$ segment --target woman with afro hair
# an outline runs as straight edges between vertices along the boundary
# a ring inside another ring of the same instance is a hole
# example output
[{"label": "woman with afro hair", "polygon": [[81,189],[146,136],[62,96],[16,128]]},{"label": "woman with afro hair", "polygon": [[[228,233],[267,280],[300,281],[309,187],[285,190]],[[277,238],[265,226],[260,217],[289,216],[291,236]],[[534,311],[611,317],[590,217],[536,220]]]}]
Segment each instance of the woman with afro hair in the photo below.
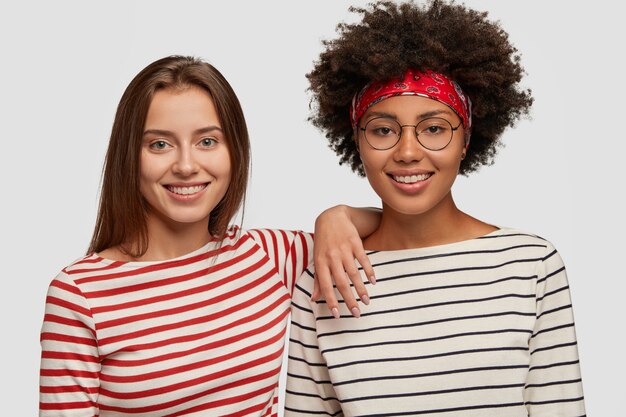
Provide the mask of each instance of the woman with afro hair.
[{"label": "woman with afro hair", "polygon": [[[463,212],[456,206],[450,190],[458,174],[466,175],[493,161],[503,130],[528,113],[533,100],[530,91],[519,87],[524,72],[516,50],[499,24],[488,20],[487,14],[457,4],[434,0],[426,4],[378,2],[367,8],[350,8],[363,17],[359,23],[338,25],[338,38],[324,43],[325,49],[308,78],[316,106],[311,121],[326,134],[332,148],[358,174],[365,175],[382,202],[382,219],[378,229],[364,240],[378,285],[370,289],[371,301],[355,319],[342,300],[312,301],[314,271],[310,268],[300,277],[293,299],[286,410],[286,416],[307,415],[348,416],[558,416],[577,417],[585,415],[582,387],[571,301],[565,268],[559,254],[549,241],[532,234],[483,222]],[[328,312],[338,307],[339,320]]]}]

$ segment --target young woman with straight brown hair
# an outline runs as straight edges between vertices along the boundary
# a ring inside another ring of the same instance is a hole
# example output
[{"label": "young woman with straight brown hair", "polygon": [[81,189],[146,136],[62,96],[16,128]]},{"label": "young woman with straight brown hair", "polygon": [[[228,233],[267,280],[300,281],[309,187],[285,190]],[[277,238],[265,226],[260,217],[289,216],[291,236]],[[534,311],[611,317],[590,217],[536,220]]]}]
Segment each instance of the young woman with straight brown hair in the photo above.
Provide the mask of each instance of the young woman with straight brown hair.
[{"label": "young woman with straight brown hair", "polygon": [[[191,57],[170,56],[151,63],[136,76],[125,91],[117,109],[104,169],[101,200],[94,234],[87,254],[62,270],[49,287],[41,337],[40,416],[132,416],[229,415],[271,416],[277,413],[277,388],[293,282],[313,258],[312,234],[281,230],[243,230],[229,224],[244,200],[248,176],[249,142],[245,120],[237,97],[224,77],[210,64]],[[342,256],[351,262],[327,265],[328,270],[356,273],[353,257],[368,265],[354,226],[366,235],[377,221],[377,215],[366,210],[328,210],[317,222],[321,246],[328,248],[336,241],[356,242]],[[351,292],[345,275],[336,281],[340,287]],[[360,286],[359,298],[367,297]]]}]

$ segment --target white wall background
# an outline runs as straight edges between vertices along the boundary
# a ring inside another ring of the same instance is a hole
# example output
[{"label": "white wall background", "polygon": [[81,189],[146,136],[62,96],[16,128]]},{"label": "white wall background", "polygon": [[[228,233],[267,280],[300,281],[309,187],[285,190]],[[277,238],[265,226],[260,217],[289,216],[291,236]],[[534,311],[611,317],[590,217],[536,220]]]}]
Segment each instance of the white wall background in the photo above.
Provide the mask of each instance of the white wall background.
[{"label": "white wall background", "polygon": [[[101,167],[117,102],[130,79],[149,62],[169,54],[199,55],[219,68],[238,93],[248,120],[253,149],[253,171],[244,225],[312,230],[314,216],[324,208],[341,202],[356,205],[380,205],[366,182],[339,165],[319,132],[309,125],[305,75],[322,48],[320,41],[333,36],[336,22],[353,19],[346,7],[365,1],[176,1],[91,2],[58,0],[53,2],[27,1],[0,4],[1,87],[0,92],[0,178],[3,183],[0,223],[0,254],[4,273],[1,298],[2,416],[35,415],[37,409],[39,347],[38,340],[47,285],[61,268],[84,253],[91,235],[96,209]],[[545,236],[558,247],[568,267],[575,309],[585,391],[589,415],[615,416],[623,395],[624,303],[625,275],[621,267],[626,235],[623,162],[626,157],[624,114],[624,24],[616,2],[601,0],[592,2],[558,0],[513,2],[474,0],[465,2],[502,22],[521,54],[528,74],[524,86],[532,88],[536,101],[531,119],[504,133],[506,144],[494,165],[456,183],[455,196],[461,208],[488,222],[524,229]]]}]

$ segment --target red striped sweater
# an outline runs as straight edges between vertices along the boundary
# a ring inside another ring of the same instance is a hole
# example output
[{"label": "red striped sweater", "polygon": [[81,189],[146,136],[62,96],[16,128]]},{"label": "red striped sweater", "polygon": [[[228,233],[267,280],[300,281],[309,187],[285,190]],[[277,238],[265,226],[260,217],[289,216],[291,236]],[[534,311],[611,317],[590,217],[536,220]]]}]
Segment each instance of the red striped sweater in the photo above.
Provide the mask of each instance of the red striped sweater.
[{"label": "red striped sweater", "polygon": [[234,227],[221,243],[212,242],[192,253],[172,260],[152,262],[123,262],[107,260],[95,255],[86,256],[66,268],[51,282],[41,336],[42,354],[40,381],[40,416],[191,416],[277,416],[277,389],[284,343],[284,337],[294,279],[302,273],[312,257],[312,235],[299,232],[262,230],[242,232]]}]

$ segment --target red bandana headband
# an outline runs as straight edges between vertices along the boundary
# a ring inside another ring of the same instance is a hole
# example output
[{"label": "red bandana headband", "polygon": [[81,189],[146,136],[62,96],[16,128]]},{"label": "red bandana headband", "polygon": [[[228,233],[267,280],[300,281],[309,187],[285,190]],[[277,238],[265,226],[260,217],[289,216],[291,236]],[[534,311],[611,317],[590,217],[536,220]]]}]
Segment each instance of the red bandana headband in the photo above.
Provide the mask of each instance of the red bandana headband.
[{"label": "red bandana headband", "polygon": [[471,129],[471,101],[458,84],[441,74],[428,70],[424,72],[408,69],[402,79],[393,79],[383,82],[371,82],[353,97],[350,113],[352,128],[356,128],[358,122],[368,108],[385,99],[396,96],[405,95],[414,95],[429,98],[440,102],[448,106],[461,118],[465,130]]}]

